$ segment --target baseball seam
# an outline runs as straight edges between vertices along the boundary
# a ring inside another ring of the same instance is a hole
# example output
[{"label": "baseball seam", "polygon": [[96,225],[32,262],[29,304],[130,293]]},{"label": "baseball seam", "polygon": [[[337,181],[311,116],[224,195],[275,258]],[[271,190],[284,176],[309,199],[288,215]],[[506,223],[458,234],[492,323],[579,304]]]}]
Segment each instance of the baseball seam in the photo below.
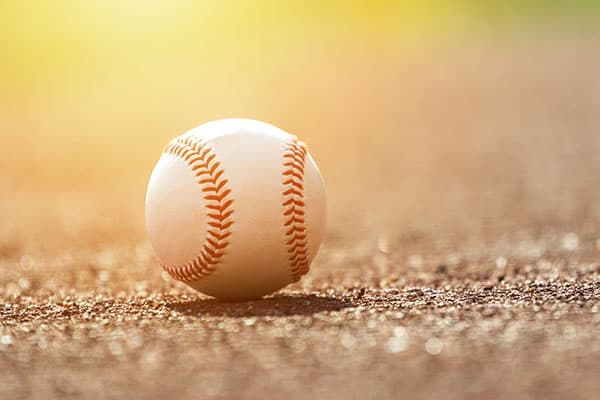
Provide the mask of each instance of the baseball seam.
[{"label": "baseball seam", "polygon": [[183,282],[190,282],[211,274],[222,261],[229,243],[228,239],[231,234],[231,228],[234,223],[232,217],[234,213],[232,206],[234,201],[230,196],[231,190],[228,186],[228,181],[224,176],[224,171],[212,150],[206,143],[192,136],[180,137],[170,143],[163,152],[181,159],[189,166],[194,173],[204,195],[208,229],[206,238],[197,257],[192,261],[182,265],[167,265],[161,262],[163,269],[172,277]]},{"label": "baseball seam", "polygon": [[305,144],[301,142],[294,136],[287,144],[283,154],[283,165],[284,167],[282,175],[284,188],[282,193],[284,198],[283,203],[285,220],[284,225],[286,240],[286,245],[293,282],[298,281],[309,269],[309,255],[307,238],[306,215],[306,207],[304,195],[304,174],[305,162],[307,151]]}]

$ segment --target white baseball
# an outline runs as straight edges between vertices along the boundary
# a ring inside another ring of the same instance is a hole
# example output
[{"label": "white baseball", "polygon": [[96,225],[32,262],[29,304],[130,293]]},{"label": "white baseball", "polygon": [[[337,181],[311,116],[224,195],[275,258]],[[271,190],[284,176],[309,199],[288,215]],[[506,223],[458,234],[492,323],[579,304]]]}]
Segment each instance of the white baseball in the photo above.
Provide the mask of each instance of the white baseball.
[{"label": "white baseball", "polygon": [[149,238],[163,268],[168,274],[201,292],[222,299],[248,299],[261,297],[300,279],[306,273],[319,248],[325,230],[326,208],[324,184],[317,166],[307,151],[306,146],[293,135],[264,122],[244,119],[225,119],[204,124],[172,140],[165,149],[150,178],[146,200],[146,224]]}]

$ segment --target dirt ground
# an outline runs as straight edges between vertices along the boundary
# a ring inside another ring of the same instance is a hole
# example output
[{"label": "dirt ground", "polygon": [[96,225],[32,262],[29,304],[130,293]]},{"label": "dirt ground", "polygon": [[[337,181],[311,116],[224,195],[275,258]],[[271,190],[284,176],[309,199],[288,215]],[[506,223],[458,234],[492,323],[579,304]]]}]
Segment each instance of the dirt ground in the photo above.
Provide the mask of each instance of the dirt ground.
[{"label": "dirt ground", "polygon": [[[426,399],[593,399],[600,393],[600,156],[600,51],[596,40],[576,38],[514,41],[441,49],[413,64],[388,64],[358,86],[361,96],[349,96],[344,74],[332,88],[339,102],[304,105],[302,119],[309,120],[321,110],[320,123],[302,125],[328,184],[330,217],[326,239],[308,275],[302,281],[262,300],[240,303],[220,303],[200,295],[161,272],[144,233],[143,202],[146,179],[161,147],[140,155],[127,182],[99,178],[94,185],[78,183],[87,177],[58,182],[29,169],[26,174],[36,185],[14,185],[23,178],[11,150],[3,160],[0,184],[0,357],[0,399],[41,399],[192,398],[225,399],[285,398],[372,399],[397,398]],[[61,168],[65,155],[53,166],[51,158],[39,158],[47,168]],[[16,113],[3,121],[15,125],[25,115]],[[12,143],[29,138],[1,138],[8,149]],[[304,104],[300,95],[292,105]]]}]

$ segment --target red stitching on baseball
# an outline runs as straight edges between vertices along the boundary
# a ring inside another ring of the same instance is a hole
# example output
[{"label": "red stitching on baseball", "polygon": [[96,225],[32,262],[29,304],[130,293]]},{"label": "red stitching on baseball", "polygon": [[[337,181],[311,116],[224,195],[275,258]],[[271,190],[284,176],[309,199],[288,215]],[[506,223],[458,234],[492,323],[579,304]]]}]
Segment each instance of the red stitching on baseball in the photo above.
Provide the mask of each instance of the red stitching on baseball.
[{"label": "red stitching on baseball", "polygon": [[209,203],[205,206],[207,210],[208,226],[207,236],[197,257],[189,263],[181,265],[168,265],[160,263],[164,270],[172,277],[183,282],[188,282],[199,279],[215,271],[216,267],[222,260],[229,244],[227,240],[231,234],[232,218],[234,211],[231,206],[235,200],[227,198],[231,194],[231,190],[227,188],[228,180],[223,177],[224,172],[210,147],[200,140],[189,136],[184,138],[180,137],[171,142],[166,148],[164,153],[172,155],[185,161],[195,174],[204,194],[204,199]]},{"label": "red stitching on baseball", "polygon": [[284,199],[282,203],[285,217],[284,226],[287,229],[285,233],[288,239],[286,243],[287,250],[293,281],[298,281],[309,269],[309,264],[308,260],[309,256],[305,222],[304,181],[304,169],[307,150],[304,144],[295,137],[288,142],[283,155],[283,162],[284,170],[282,174],[284,188],[282,192]]}]

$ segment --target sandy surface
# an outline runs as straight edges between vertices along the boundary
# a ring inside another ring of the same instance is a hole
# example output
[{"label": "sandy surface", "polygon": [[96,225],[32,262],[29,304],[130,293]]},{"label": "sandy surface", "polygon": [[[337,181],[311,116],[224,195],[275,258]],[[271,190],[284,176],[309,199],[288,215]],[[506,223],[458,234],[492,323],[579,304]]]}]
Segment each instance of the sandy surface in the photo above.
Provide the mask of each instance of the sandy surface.
[{"label": "sandy surface", "polygon": [[[309,274],[302,281],[264,299],[245,303],[221,303],[205,298],[161,273],[146,239],[143,226],[143,198],[147,172],[156,158],[145,155],[127,190],[109,180],[90,190],[88,186],[14,188],[8,183],[21,180],[18,170],[4,168],[0,188],[0,339],[0,399],[125,398],[305,399],[408,398],[593,399],[600,393],[600,194],[598,177],[600,140],[599,61],[596,42],[552,42],[540,47],[537,41],[517,47],[507,43],[440,53],[413,68],[427,85],[419,86],[410,79],[395,79],[393,64],[370,82],[372,109],[360,109],[363,98],[346,99],[357,124],[346,117],[320,124],[334,133],[337,122],[347,140],[337,146],[338,133],[310,140],[329,184],[331,217],[325,242]],[[413,91],[412,99],[392,100],[401,89]],[[396,135],[410,129],[414,136]]]},{"label": "sandy surface", "polygon": [[[24,277],[1,287],[1,398],[156,398],[192,396],[215,398],[310,398],[314,396],[336,398],[394,398],[402,394],[414,398],[593,398],[599,389],[598,370],[600,355],[600,268],[595,260],[598,252],[591,238],[582,237],[577,251],[562,249],[573,245],[574,236],[558,237],[548,233],[542,242],[530,242],[521,249],[525,254],[486,252],[476,257],[450,253],[450,263],[436,265],[413,254],[408,264],[397,261],[397,252],[382,239],[377,243],[356,243],[350,252],[345,244],[332,245],[323,252],[310,278],[300,286],[285,290],[269,298],[246,303],[222,303],[200,297],[154,272],[152,277],[135,284],[136,289],[119,291],[111,279],[119,278],[104,270],[87,272],[88,290],[31,286],[31,281]],[[139,250],[133,254],[120,254],[114,261],[123,268],[138,264],[140,269],[157,270]],[[394,247],[409,248],[415,246],[415,239],[388,242]],[[71,272],[55,285],[76,278],[78,271]]]}]

